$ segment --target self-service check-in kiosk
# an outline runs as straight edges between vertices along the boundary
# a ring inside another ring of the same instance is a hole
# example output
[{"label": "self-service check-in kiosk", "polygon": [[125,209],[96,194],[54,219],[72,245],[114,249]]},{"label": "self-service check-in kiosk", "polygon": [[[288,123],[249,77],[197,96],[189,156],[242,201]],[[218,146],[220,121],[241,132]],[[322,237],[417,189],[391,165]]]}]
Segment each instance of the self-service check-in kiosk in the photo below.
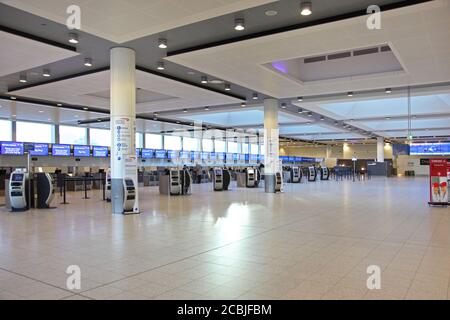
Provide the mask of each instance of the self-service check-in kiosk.
[{"label": "self-service check-in kiosk", "polygon": [[290,182],[293,183],[300,183],[302,178],[302,172],[300,168],[298,167],[292,167],[291,170]]},{"label": "self-service check-in kiosk", "polygon": [[180,195],[181,193],[182,186],[181,184],[180,171],[178,170],[170,170],[169,173],[169,187],[170,195]]},{"label": "self-service check-in kiosk", "polygon": [[111,169],[108,169],[107,173],[106,174],[105,189],[105,194],[107,202],[111,202]]},{"label": "self-service check-in kiosk", "polygon": [[9,199],[11,207],[11,211],[16,212],[21,211],[25,211],[29,209],[29,205],[28,184],[29,184],[28,177],[28,173],[23,170],[15,170],[11,175],[9,185]]},{"label": "self-service check-in kiosk", "polygon": [[247,168],[246,171],[246,184],[247,188],[253,188],[257,187],[257,173],[255,169],[253,168]]},{"label": "self-service check-in kiosk", "polygon": [[308,181],[311,182],[315,182],[317,178],[317,172],[315,167],[313,166],[312,166],[308,168]]},{"label": "self-service check-in kiosk", "polygon": [[124,178],[123,180],[124,192],[124,199],[123,203],[124,209],[124,213],[134,212],[134,208],[136,197],[136,187],[134,182],[132,178]]},{"label": "self-service check-in kiosk", "polygon": [[321,170],[321,180],[329,180],[330,174],[329,169],[326,167],[322,167]]},{"label": "self-service check-in kiosk", "polygon": [[50,208],[51,203],[54,197],[54,193],[53,180],[49,173],[36,173],[36,182],[37,204],[36,208],[43,209]]},{"label": "self-service check-in kiosk", "polygon": [[231,175],[228,169],[216,168],[213,171],[213,186],[215,191],[225,191],[229,189],[229,187],[231,180]]},{"label": "self-service check-in kiosk", "polygon": [[275,193],[280,192],[282,192],[283,182],[283,176],[281,172],[276,172],[275,177]]}]

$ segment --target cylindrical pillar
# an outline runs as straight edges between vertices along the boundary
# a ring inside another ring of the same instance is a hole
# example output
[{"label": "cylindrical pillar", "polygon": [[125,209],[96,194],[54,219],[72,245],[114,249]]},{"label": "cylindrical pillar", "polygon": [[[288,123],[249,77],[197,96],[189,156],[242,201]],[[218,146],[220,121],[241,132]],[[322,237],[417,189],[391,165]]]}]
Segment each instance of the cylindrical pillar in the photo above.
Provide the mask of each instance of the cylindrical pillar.
[{"label": "cylindrical pillar", "polygon": [[139,212],[137,194],[138,196],[137,165],[135,143],[136,121],[136,95],[135,72],[135,54],[134,50],[123,47],[116,47],[111,49],[110,64],[111,84],[110,82],[111,94],[111,135],[112,139],[111,148],[111,192],[112,212],[116,214],[124,213],[124,179],[129,178],[133,180],[136,191],[136,197],[134,209],[135,214]]},{"label": "cylindrical pillar", "polygon": [[326,146],[326,159],[330,159],[332,156],[332,146],[328,146],[330,145]]},{"label": "cylindrical pillar", "polygon": [[279,165],[279,135],[278,112],[278,101],[275,99],[264,99],[264,135],[265,157],[264,180],[265,178],[265,193],[273,193],[275,190],[275,175],[278,170],[280,170]]},{"label": "cylindrical pillar", "polygon": [[378,137],[377,140],[377,162],[383,162],[385,161],[384,156],[384,138],[382,137]]}]

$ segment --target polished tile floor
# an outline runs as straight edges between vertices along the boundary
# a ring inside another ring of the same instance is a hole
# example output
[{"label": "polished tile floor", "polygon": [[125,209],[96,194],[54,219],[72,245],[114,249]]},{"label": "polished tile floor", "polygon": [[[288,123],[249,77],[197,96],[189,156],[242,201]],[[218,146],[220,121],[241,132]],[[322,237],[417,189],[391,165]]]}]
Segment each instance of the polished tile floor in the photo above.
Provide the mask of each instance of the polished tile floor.
[{"label": "polished tile floor", "polygon": [[[191,197],[175,197],[159,196],[157,187],[141,189],[142,214],[135,216],[110,215],[110,205],[102,202],[100,192],[91,192],[91,200],[83,200],[81,192],[69,194],[69,205],[61,205],[59,196],[55,199],[56,209],[11,214],[0,206],[0,299],[449,299],[450,259],[450,208],[428,208],[427,178],[375,178],[369,181],[335,181],[287,185],[284,194],[265,194],[262,189],[234,189],[228,192],[211,192],[211,185],[195,185]],[[81,268],[81,290],[71,291],[66,288],[66,268],[74,264]],[[381,268],[381,290],[367,290],[367,266],[376,265]]]}]

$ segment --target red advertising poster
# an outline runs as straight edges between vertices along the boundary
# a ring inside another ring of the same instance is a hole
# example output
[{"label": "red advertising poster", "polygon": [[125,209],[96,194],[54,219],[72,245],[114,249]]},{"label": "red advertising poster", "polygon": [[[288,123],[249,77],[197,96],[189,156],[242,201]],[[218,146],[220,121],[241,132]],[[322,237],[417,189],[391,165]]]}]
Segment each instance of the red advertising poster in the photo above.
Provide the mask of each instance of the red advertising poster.
[{"label": "red advertising poster", "polygon": [[449,166],[447,160],[448,159],[430,159],[430,204],[437,205],[446,205],[449,203],[448,182],[448,170]]}]

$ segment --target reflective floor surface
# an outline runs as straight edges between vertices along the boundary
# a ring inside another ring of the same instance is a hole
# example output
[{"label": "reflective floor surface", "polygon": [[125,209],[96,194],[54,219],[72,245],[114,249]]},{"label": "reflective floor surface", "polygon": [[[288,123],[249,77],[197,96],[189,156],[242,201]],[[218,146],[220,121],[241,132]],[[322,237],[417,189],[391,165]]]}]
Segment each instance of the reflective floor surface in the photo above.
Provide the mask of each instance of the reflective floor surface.
[{"label": "reflective floor surface", "polygon": [[[262,189],[236,189],[226,192],[211,192],[211,185],[194,185],[192,196],[180,197],[160,196],[156,187],[143,188],[140,193],[142,214],[130,216],[112,215],[110,205],[101,200],[101,191],[90,192],[91,199],[84,201],[82,192],[68,194],[69,205],[61,205],[59,195],[55,200],[56,209],[10,213],[0,206],[0,299],[449,299],[450,259],[450,209],[428,207],[428,180],[424,178],[375,178],[369,181],[335,181],[286,185],[284,194],[265,194]],[[74,265],[81,268],[81,290],[70,291],[67,287],[67,268]],[[380,267],[381,289],[368,290],[369,266]]]}]

